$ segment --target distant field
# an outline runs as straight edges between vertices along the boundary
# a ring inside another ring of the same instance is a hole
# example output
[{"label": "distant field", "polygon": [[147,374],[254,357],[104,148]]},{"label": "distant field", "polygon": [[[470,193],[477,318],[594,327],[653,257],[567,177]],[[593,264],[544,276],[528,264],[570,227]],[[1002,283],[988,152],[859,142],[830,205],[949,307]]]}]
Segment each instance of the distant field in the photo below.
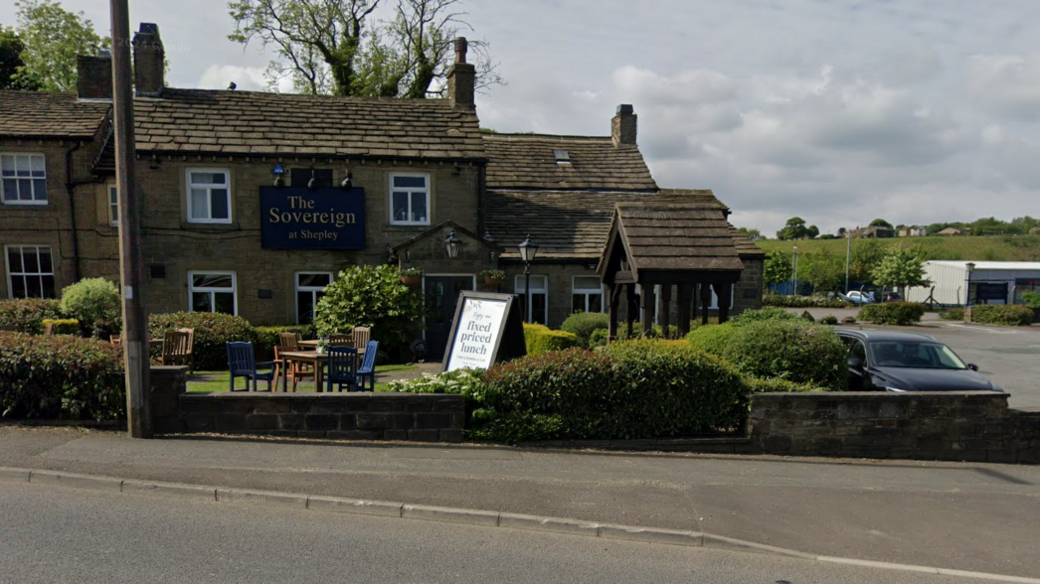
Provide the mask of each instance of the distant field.
[{"label": "distant field", "polygon": [[[925,260],[1002,261],[1040,261],[1040,235],[1021,235],[1019,236],[948,236],[914,237],[883,239],[877,240],[888,246],[900,245],[922,249]],[[755,242],[768,253],[777,250],[790,253],[794,245],[798,245],[799,253],[812,252],[826,248],[831,252],[841,255],[845,254],[846,242],[843,238],[834,240],[807,240],[787,241],[771,240]],[[852,239],[853,248],[865,241]]]}]

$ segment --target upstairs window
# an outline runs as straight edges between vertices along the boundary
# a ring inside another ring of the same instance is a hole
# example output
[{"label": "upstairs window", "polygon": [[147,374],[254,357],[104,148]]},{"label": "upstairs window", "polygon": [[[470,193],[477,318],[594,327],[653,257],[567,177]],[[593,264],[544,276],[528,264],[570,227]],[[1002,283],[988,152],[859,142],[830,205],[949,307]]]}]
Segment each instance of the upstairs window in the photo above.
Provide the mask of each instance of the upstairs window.
[{"label": "upstairs window", "polygon": [[47,205],[47,192],[45,158],[43,154],[0,154],[0,177],[2,181],[2,200],[4,204],[13,205]]},{"label": "upstairs window", "polygon": [[194,223],[231,223],[230,179],[228,170],[200,169],[190,169],[186,171],[188,221]]},{"label": "upstairs window", "polygon": [[430,225],[429,210],[430,191],[429,184],[429,175],[425,174],[412,173],[408,174],[396,173],[390,176],[391,183],[390,204],[392,225]]},{"label": "upstairs window", "polygon": [[55,298],[55,281],[51,248],[47,246],[14,245],[6,247],[5,252],[8,277],[8,289],[10,298]]}]

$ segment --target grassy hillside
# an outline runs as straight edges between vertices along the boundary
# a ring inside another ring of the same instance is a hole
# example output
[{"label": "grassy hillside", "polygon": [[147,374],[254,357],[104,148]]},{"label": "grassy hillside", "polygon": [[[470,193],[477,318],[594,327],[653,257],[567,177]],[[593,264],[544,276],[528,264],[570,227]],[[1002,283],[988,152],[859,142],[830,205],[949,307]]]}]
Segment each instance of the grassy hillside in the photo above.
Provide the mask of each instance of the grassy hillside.
[{"label": "grassy hillside", "polygon": [[[1040,235],[1025,235],[1009,236],[942,236],[895,238],[877,240],[888,246],[899,245],[921,249],[925,260],[1000,261],[1040,261]],[[756,243],[768,253],[777,250],[790,254],[794,245],[798,246],[799,254],[824,249],[838,255],[844,255],[846,250],[846,242],[843,238],[834,240],[805,240],[791,241],[769,240]],[[864,240],[853,239],[851,244],[853,249]]]}]

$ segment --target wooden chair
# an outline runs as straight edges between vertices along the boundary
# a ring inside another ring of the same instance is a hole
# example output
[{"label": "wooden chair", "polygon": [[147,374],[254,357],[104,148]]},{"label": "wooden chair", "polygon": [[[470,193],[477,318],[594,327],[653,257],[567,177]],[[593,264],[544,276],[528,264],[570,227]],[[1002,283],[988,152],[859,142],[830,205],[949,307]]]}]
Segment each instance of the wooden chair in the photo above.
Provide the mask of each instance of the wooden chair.
[{"label": "wooden chair", "polygon": [[358,364],[357,351],[354,347],[334,346],[329,346],[327,359],[328,369],[326,376],[327,391],[331,393],[334,384],[338,386],[338,390],[342,392],[344,384],[348,386],[348,391],[352,388],[357,389],[357,376]]},{"label": "wooden chair", "polygon": [[284,350],[299,350],[299,344],[300,338],[299,333],[291,332],[279,333],[279,346]]},{"label": "wooden chair", "polygon": [[368,380],[368,387],[367,391],[374,391],[375,385],[375,362],[378,351],[378,341],[368,341],[366,345],[363,360],[357,371],[357,379],[358,391],[366,391],[366,380]]},{"label": "wooden chair", "polygon": [[351,333],[354,348],[355,346],[359,351],[359,355],[364,355],[367,349],[367,343],[369,342],[371,334],[371,328],[359,326],[354,328]]},{"label": "wooden chair", "polygon": [[[229,388],[231,392],[235,392],[235,377],[243,377],[247,380],[245,391],[249,391],[249,381],[252,380],[252,391],[258,391],[258,380],[265,380],[268,384],[268,391],[272,391],[272,384],[275,374],[273,361],[263,362],[255,362],[253,345],[249,342],[226,342],[229,366]],[[262,372],[257,370],[257,366],[267,366],[271,370]]]},{"label": "wooden chair", "polygon": [[110,335],[110,343],[115,346],[120,348],[122,343],[121,339],[121,335]]},{"label": "wooden chair", "polygon": [[188,365],[192,368],[190,364],[192,360],[190,346],[192,338],[190,333],[178,331],[167,331],[164,333],[162,349],[160,360],[160,365]]},{"label": "wooden chair", "polygon": [[353,338],[352,334],[333,334],[328,336],[328,345],[331,347],[347,347],[356,348],[353,342]]},{"label": "wooden chair", "polygon": [[194,338],[194,328],[180,328],[176,331],[188,334],[187,352],[188,356],[189,374],[193,374],[194,370],[193,342]]},{"label": "wooden chair", "polygon": [[300,350],[296,347],[292,346],[279,346],[274,348],[274,352],[276,376],[275,380],[276,386],[280,376],[286,376],[292,383],[292,391],[295,392],[299,380],[309,378],[314,379],[316,375],[314,368],[309,365],[296,362],[292,362],[287,368],[283,362],[281,354],[287,351],[295,351]]}]

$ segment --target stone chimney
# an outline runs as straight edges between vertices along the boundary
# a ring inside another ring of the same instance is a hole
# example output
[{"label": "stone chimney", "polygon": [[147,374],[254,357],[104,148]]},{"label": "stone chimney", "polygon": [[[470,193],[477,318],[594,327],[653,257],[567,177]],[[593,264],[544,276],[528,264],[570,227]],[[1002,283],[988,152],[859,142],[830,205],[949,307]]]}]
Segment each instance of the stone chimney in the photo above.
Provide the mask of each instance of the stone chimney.
[{"label": "stone chimney", "polygon": [[137,96],[159,96],[165,84],[164,75],[164,52],[157,24],[151,23],[141,23],[140,29],[133,37],[133,51],[135,92]]},{"label": "stone chimney", "polygon": [[97,56],[77,56],[77,94],[79,99],[104,100],[111,101],[113,93],[112,61],[111,54],[107,51],[103,51]]},{"label": "stone chimney", "polygon": [[611,134],[613,143],[616,148],[622,145],[636,145],[637,141],[637,117],[631,104],[622,104],[617,107],[616,114],[612,120],[612,130]]},{"label": "stone chimney", "polygon": [[463,37],[458,37],[455,41],[455,50],[456,56],[455,61],[447,75],[448,89],[448,99],[455,108],[475,109],[475,69],[474,65],[467,63],[466,59],[468,48],[468,41]]}]

